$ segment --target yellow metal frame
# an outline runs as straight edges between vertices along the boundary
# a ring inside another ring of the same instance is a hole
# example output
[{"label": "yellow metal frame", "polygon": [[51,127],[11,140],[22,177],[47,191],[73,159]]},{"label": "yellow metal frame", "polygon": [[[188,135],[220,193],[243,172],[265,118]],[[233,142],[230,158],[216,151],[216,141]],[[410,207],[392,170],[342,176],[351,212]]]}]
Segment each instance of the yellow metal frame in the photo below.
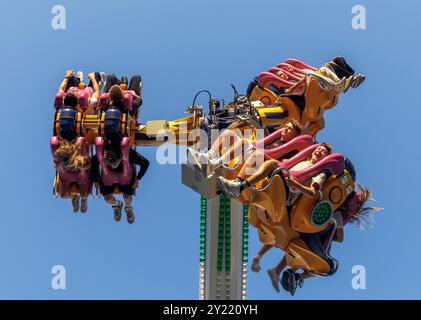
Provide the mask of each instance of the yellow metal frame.
[{"label": "yellow metal frame", "polygon": [[302,195],[295,203],[293,206],[291,214],[291,225],[293,229],[303,233],[316,233],[322,231],[329,225],[329,221],[327,221],[322,225],[318,226],[313,224],[311,220],[311,213],[316,204],[320,201],[325,201],[331,204],[332,209],[332,213],[341,206],[349,195],[355,188],[354,183],[348,171],[344,170],[342,174],[338,176],[332,176],[327,179],[322,188],[322,199],[316,201],[308,197]]}]

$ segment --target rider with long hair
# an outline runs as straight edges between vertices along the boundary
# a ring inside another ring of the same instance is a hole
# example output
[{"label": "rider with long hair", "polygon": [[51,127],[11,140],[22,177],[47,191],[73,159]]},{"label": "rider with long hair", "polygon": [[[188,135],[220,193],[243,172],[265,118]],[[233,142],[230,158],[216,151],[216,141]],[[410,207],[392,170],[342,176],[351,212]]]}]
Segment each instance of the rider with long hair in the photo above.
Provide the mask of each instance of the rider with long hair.
[{"label": "rider with long hair", "polygon": [[[73,141],[61,140],[58,148],[53,154],[54,157],[60,164],[65,170],[73,171],[77,171],[89,169],[91,166],[91,161],[89,156],[80,154],[79,149],[83,146],[78,143]],[[89,188],[79,189],[80,194],[76,195],[70,196],[70,194],[63,194],[62,197],[70,197],[72,203],[73,211],[76,212],[80,209],[82,213],[86,213],[88,209],[87,203],[87,199],[89,194]]]}]

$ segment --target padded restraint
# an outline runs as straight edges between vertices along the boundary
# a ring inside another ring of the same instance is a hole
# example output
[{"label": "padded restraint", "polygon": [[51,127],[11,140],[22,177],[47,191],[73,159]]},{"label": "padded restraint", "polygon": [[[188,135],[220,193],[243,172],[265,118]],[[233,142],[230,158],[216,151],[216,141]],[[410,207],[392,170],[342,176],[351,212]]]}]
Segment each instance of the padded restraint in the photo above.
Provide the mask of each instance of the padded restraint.
[{"label": "padded restraint", "polygon": [[289,142],[285,143],[281,146],[271,149],[264,149],[263,147],[272,143],[278,139],[277,131],[256,143],[257,150],[264,153],[267,156],[273,159],[279,159],[291,152],[295,151],[299,152],[308,147],[312,145],[314,142],[312,137],[308,135],[301,135],[296,137]]}]

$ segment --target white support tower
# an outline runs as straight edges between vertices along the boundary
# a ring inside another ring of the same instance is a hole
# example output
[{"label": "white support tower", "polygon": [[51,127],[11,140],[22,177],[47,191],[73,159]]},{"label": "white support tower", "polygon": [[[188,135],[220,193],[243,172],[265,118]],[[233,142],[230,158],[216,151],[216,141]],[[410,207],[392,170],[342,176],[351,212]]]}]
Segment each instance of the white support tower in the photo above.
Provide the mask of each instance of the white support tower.
[{"label": "white support tower", "polygon": [[201,248],[200,255],[200,289],[199,298],[209,300],[242,300],[246,299],[247,291],[247,270],[248,248],[248,223],[246,215],[248,208],[241,203],[235,200],[231,200],[227,195],[223,194],[211,199],[201,198],[201,205],[200,244]]}]

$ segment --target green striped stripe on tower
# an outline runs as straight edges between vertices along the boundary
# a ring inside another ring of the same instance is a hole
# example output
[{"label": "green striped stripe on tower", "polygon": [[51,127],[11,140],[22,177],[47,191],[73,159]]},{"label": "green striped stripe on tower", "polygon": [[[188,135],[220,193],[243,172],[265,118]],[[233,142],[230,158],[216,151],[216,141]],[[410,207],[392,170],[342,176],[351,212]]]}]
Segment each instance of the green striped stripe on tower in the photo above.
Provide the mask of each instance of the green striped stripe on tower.
[{"label": "green striped stripe on tower", "polygon": [[[219,200],[219,211],[218,234],[218,248],[217,271],[222,273],[224,262],[224,246],[225,248],[225,270],[227,265],[226,253],[227,249],[226,245],[227,231],[226,232],[227,215],[229,218],[230,212],[230,199],[225,193],[221,193]],[[228,217],[228,224],[230,220]],[[230,257],[228,261],[230,263]],[[230,255],[230,250],[229,253]]]},{"label": "green striped stripe on tower", "polygon": [[199,257],[200,261],[199,282],[199,299],[204,301],[205,297],[205,274],[206,252],[206,230],[207,208],[207,200],[205,197],[201,197],[200,202],[200,250]]}]

